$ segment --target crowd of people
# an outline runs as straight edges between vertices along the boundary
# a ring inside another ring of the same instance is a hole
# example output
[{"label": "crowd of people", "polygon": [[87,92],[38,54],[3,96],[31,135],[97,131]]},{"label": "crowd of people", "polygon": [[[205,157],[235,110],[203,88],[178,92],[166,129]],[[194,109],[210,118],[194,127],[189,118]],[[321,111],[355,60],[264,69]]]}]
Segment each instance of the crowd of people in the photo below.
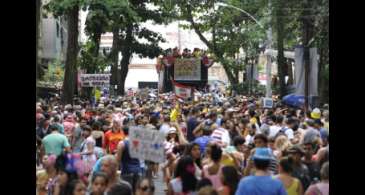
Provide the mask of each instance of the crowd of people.
[{"label": "crowd of people", "polygon": [[[163,173],[164,190],[167,195],[284,195],[329,195],[329,105],[306,112],[302,109],[289,107],[276,101],[273,108],[263,108],[260,98],[238,95],[230,96],[223,93],[206,93],[197,97],[182,100],[171,94],[159,94],[155,96],[140,97],[138,93],[131,96],[126,96],[113,99],[103,98],[98,101],[96,106],[85,100],[75,99],[73,105],[63,105],[58,98],[43,99],[36,102],[37,174],[36,187],[38,195],[104,195],[123,194],[150,195],[155,194],[156,189],[155,182],[159,172]],[[129,152],[129,128],[137,125],[147,131],[160,131],[166,136],[164,147],[166,162],[158,163],[132,157]]]}]

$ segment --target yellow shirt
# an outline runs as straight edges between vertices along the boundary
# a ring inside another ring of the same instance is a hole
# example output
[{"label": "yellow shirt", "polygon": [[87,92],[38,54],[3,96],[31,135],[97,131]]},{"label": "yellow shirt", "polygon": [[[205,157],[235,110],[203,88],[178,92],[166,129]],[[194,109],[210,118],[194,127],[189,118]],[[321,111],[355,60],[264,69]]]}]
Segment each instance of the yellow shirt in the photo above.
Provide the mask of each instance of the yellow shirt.
[{"label": "yellow shirt", "polygon": [[257,123],[257,119],[254,117],[250,119],[250,123],[252,124],[256,124]]},{"label": "yellow shirt", "polygon": [[97,89],[95,91],[95,97],[97,101],[99,101],[101,97],[101,91]]},{"label": "yellow shirt", "polygon": [[292,184],[287,188],[286,189],[288,195],[299,195],[299,192],[298,194],[297,190],[299,186],[299,180],[295,178]]},{"label": "yellow shirt", "polygon": [[225,166],[234,166],[235,168],[235,163],[233,158],[229,155],[228,154],[224,154],[222,155],[221,164],[223,164]]}]

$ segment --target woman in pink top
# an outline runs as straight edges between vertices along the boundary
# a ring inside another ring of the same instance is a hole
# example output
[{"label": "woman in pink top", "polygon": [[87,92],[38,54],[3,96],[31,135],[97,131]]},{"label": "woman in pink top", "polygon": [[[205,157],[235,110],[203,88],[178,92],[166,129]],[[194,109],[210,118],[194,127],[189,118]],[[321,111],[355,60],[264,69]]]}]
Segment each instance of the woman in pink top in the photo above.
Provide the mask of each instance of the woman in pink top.
[{"label": "woman in pink top", "polygon": [[218,189],[223,186],[223,185],[220,178],[221,170],[223,166],[223,165],[220,164],[220,162],[222,155],[222,149],[217,145],[215,144],[211,146],[210,158],[213,161],[203,167],[203,178],[209,178],[213,185],[213,188]]}]

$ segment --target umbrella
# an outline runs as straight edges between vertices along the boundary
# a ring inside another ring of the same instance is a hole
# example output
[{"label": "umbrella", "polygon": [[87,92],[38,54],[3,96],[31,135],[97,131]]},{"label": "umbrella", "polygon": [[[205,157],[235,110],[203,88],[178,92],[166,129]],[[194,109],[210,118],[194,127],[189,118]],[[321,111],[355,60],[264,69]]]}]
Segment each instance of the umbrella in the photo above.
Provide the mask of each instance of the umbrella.
[{"label": "umbrella", "polygon": [[306,98],[302,95],[289,94],[289,95],[283,97],[282,102],[285,104],[296,107],[300,107],[304,105],[305,99]]}]

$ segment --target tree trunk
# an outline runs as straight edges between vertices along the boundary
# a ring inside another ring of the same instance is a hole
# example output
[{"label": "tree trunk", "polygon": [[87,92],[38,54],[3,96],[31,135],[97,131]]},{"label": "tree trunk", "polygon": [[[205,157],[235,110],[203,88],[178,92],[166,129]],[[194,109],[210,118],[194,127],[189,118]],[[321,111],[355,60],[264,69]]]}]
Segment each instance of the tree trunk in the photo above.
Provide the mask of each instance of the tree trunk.
[{"label": "tree trunk", "polygon": [[68,30],[67,28],[68,36],[68,40],[66,57],[65,68],[65,72],[63,86],[63,92],[62,101],[67,104],[71,104],[73,101],[73,96],[75,91],[75,87],[77,83],[76,80],[77,76],[76,71],[76,67],[78,51],[78,20],[79,10],[78,6],[74,6],[67,14],[67,22]]},{"label": "tree trunk", "polygon": [[286,94],[285,75],[285,67],[284,67],[286,63],[285,64],[284,51],[284,25],[282,15],[282,11],[283,4],[282,0],[278,0],[277,9],[276,11],[277,15],[276,17],[277,21],[277,38],[278,54],[277,58],[278,66],[278,72],[280,87],[280,96],[281,98],[285,96]]},{"label": "tree trunk", "polygon": [[320,102],[323,102],[323,96],[322,92],[323,88],[322,89],[323,85],[323,75],[324,69],[323,64],[324,66],[323,61],[323,48],[318,48],[320,57],[318,64],[318,79],[320,96],[319,99],[320,97]]},{"label": "tree trunk", "polygon": [[132,25],[131,23],[127,25],[125,41],[124,42],[122,50],[121,69],[121,71],[120,76],[121,74],[120,84],[118,88],[118,92],[122,95],[126,94],[125,93],[125,82],[129,69],[129,64],[132,54],[132,50],[133,30],[133,23]]},{"label": "tree trunk", "polygon": [[100,56],[99,55],[100,44],[101,36],[101,32],[99,31],[95,33],[93,37],[93,42],[95,43],[95,47],[93,52],[93,56],[96,57]]},{"label": "tree trunk", "polygon": [[[110,82],[114,90],[114,85],[118,85],[119,84],[118,75],[120,74],[118,70],[118,54],[119,48],[118,49],[119,32],[119,28],[113,28],[113,41],[110,56],[112,62],[111,73],[111,78]],[[119,94],[117,93],[117,95],[121,95]]]},{"label": "tree trunk", "polygon": [[326,51],[324,51],[328,48],[319,48],[319,55],[320,55],[318,74],[319,92],[320,103],[327,103],[328,101],[328,80],[326,76],[326,72],[327,70],[326,66],[328,62],[327,59]]},{"label": "tree trunk", "polygon": [[320,57],[319,64],[318,76],[319,90],[320,103],[328,103],[328,78],[326,74],[328,74],[328,70],[326,67],[328,64],[328,20],[325,20],[321,26],[324,28],[321,32],[321,37],[319,45],[318,43],[318,48]]},{"label": "tree trunk", "polygon": [[233,88],[233,89],[237,91],[238,83],[238,74],[236,77],[234,73],[233,75],[232,68],[229,67],[229,63],[228,61],[224,59],[223,54],[222,56],[219,52],[215,51],[214,53],[218,58],[218,63],[219,61],[222,65],[224,69],[228,79],[230,83]]},{"label": "tree trunk", "polygon": [[310,64],[310,53],[309,49],[310,47],[309,42],[310,40],[313,36],[313,20],[307,17],[311,15],[311,10],[310,10],[312,2],[310,0],[306,0],[305,2],[304,0],[304,9],[302,13],[303,33],[304,56],[305,76],[305,107],[304,111],[308,111],[309,107],[309,95],[310,97],[309,91],[310,93],[309,84]]}]

